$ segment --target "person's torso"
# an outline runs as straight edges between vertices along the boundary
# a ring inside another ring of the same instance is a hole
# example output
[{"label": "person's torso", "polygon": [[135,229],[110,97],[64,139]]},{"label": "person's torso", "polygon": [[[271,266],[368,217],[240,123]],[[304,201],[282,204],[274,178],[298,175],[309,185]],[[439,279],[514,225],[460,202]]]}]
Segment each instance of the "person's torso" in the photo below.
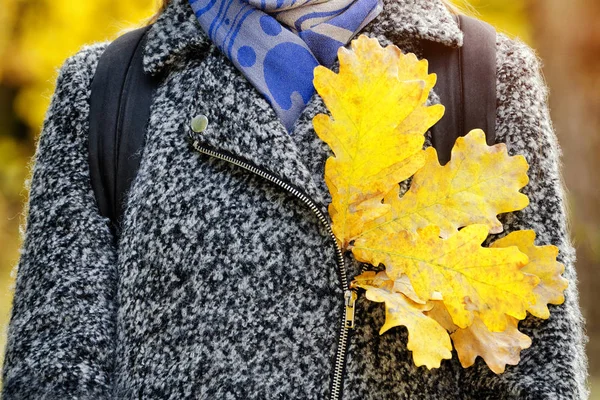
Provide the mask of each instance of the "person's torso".
[{"label": "person's torso", "polygon": [[[288,134],[264,98],[214,45],[206,51],[173,64],[155,96],[139,171],[128,199],[119,251],[118,316],[114,398],[184,399],[191,398],[242,399],[325,399],[329,394],[334,372],[339,366],[336,358],[345,303],[335,244],[328,230],[327,205],[330,199],[323,175],[329,148],[315,134],[311,119],[318,113],[328,112],[318,93],[314,95],[298,121],[293,135]],[[416,367],[406,346],[406,328],[399,327],[379,336],[379,328],[384,322],[384,306],[361,297],[357,300],[356,325],[348,341],[346,369],[343,374],[344,399],[404,399],[459,398],[460,367],[456,356],[434,371]],[[230,161],[197,152],[186,141],[191,119],[200,113],[208,116],[208,128],[197,135],[200,141],[219,152],[250,163],[284,184],[273,182]],[[361,265],[345,254],[344,267],[348,281],[360,271]],[[404,51],[418,51],[415,41],[392,40]],[[285,184],[300,188],[310,198],[309,202]],[[313,202],[322,216],[310,207]],[[332,69],[338,72],[337,60]]]}]

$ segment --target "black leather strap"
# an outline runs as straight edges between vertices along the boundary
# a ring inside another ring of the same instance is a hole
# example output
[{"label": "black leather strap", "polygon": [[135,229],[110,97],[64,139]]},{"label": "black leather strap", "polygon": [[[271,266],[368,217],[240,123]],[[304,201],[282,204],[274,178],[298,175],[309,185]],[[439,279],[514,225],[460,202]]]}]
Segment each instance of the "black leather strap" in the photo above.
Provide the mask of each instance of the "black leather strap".
[{"label": "black leather strap", "polygon": [[429,72],[437,73],[437,82],[434,90],[439,94],[441,103],[445,106],[445,115],[431,128],[432,138],[432,145],[437,149],[439,162],[443,165],[450,161],[451,150],[457,138],[465,135],[472,129],[479,128],[485,131],[487,144],[491,145],[495,143],[496,95],[496,31],[490,24],[469,16],[460,15],[456,18],[464,35],[463,46],[454,48],[430,41],[423,41],[424,57],[429,61]]},{"label": "black leather strap", "polygon": [[97,201],[100,214],[111,219],[111,229],[117,238],[120,234],[120,225],[124,209],[126,196],[130,186],[138,171],[153,94],[158,83],[158,78],[144,73],[142,64],[143,44],[150,25],[126,33],[113,41],[105,50],[99,60],[91,86],[89,142],[89,158],[91,182]]}]

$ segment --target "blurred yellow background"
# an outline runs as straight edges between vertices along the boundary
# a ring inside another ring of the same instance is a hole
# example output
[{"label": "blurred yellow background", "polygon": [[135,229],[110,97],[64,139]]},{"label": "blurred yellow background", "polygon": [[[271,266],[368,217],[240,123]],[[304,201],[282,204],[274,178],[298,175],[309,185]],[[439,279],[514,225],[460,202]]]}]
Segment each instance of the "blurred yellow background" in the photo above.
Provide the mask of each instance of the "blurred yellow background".
[{"label": "blurred yellow background", "polygon": [[[498,30],[523,39],[536,49],[544,63],[544,75],[550,88],[550,102],[552,117],[563,151],[563,173],[567,187],[573,236],[577,247],[579,282],[582,307],[587,320],[587,329],[590,339],[588,350],[592,380],[598,382],[592,392],[592,399],[600,399],[600,310],[594,306],[594,287],[600,287],[600,273],[593,273],[600,265],[600,181],[597,177],[600,170],[600,26],[600,2],[595,0],[473,0],[468,4],[457,1],[467,12],[495,25]],[[84,44],[113,39],[126,28],[142,25],[158,8],[158,0],[100,0],[86,1],[64,0],[0,0],[0,334],[0,366],[4,355],[5,336],[13,294],[14,268],[17,263],[20,238],[19,226],[24,222],[23,206],[27,199],[26,181],[31,171],[30,162],[60,66],[65,59],[76,52]]]}]

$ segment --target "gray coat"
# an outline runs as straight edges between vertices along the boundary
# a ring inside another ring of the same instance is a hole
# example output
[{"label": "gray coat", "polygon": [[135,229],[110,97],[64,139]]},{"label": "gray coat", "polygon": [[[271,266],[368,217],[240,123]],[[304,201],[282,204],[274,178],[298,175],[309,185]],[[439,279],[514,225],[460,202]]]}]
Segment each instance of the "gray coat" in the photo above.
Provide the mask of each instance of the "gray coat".
[{"label": "gray coat", "polygon": [[[339,345],[344,301],[335,248],[328,229],[329,193],[323,179],[324,162],[331,153],[312,128],[312,116],[328,111],[316,93],[298,121],[294,136],[288,135],[268,103],[205,35],[186,0],[174,0],[150,31],[144,55],[145,72],[166,74],[154,101],[139,173],[128,198],[122,237],[117,251],[105,219],[99,215],[90,183],[87,155],[87,140],[90,84],[98,59],[109,42],[85,45],[61,67],[37,149],[30,189],[29,210],[18,271],[3,374],[5,399],[326,399],[331,391]],[[356,328],[351,332],[343,381],[343,399],[587,399],[584,321],[579,310],[574,250],[567,229],[564,191],[560,176],[560,150],[549,116],[548,93],[535,52],[520,40],[497,35],[497,141],[506,143],[511,154],[523,154],[530,165],[530,182],[523,190],[532,202],[525,210],[500,215],[506,230],[496,238],[516,229],[535,229],[539,244],[557,245],[570,283],[564,305],[550,306],[551,318],[545,321],[528,315],[519,327],[534,340],[530,348],[522,351],[519,366],[508,366],[504,374],[494,375],[480,358],[472,368],[462,369],[456,355],[434,371],[415,367],[406,345],[406,328],[395,328],[381,336],[377,333],[384,320],[384,307],[360,297],[357,303]],[[420,52],[418,39],[429,39],[451,46],[462,46],[462,33],[440,0],[386,0],[385,11],[361,32],[378,38],[383,45],[394,43],[404,51]],[[199,114],[208,115],[209,125],[197,140],[233,157],[229,161],[195,151],[187,142],[190,119]],[[347,254],[343,256],[349,280],[362,268]],[[302,189],[310,199],[299,196],[290,186]],[[239,161],[258,167],[250,172]],[[440,102],[433,90],[429,103]]]}]

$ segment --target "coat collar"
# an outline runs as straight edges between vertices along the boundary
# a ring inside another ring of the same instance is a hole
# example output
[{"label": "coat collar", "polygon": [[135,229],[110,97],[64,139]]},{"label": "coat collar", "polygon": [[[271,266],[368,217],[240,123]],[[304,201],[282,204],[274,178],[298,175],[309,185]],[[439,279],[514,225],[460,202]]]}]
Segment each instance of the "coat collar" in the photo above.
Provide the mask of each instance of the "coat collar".
[{"label": "coat collar", "polygon": [[[463,35],[456,21],[441,0],[384,0],[384,8],[378,17],[364,27],[362,32],[368,32],[374,35],[383,35],[387,37],[397,36],[434,41],[453,47],[461,47],[463,42]],[[143,58],[144,71],[153,75],[160,73],[164,67],[174,63],[178,58],[211,45],[210,40],[201,27],[196,18],[188,0],[172,0],[168,6],[149,30]]]},{"label": "coat collar", "polygon": [[[263,96],[255,90],[241,90],[242,86],[250,88],[249,83],[244,86],[237,70],[219,51],[202,30],[187,0],[173,0],[150,29],[144,50],[143,62],[145,72],[154,74],[186,57],[199,57],[203,54],[213,54],[213,65],[223,64],[219,68],[221,75],[210,78],[212,72],[205,71],[210,77],[195,89],[197,98],[210,98],[218,107],[208,106],[202,102],[193,105],[189,117],[201,113],[208,115],[210,127],[200,134],[202,143],[219,152],[226,152],[245,160],[273,174],[303,190],[321,206],[323,212],[328,213],[325,207],[331,200],[323,178],[322,168],[330,149],[315,135],[289,135]],[[384,10],[360,31],[381,40],[395,42],[394,38],[404,43],[423,39],[438,42],[451,47],[462,47],[463,35],[456,21],[440,0],[384,0]],[[314,115],[328,112],[321,98],[315,93],[297,122],[305,126],[310,124]],[[236,82],[237,89],[233,94],[223,85],[223,81]],[[331,69],[337,73],[339,66],[337,59]]]}]

